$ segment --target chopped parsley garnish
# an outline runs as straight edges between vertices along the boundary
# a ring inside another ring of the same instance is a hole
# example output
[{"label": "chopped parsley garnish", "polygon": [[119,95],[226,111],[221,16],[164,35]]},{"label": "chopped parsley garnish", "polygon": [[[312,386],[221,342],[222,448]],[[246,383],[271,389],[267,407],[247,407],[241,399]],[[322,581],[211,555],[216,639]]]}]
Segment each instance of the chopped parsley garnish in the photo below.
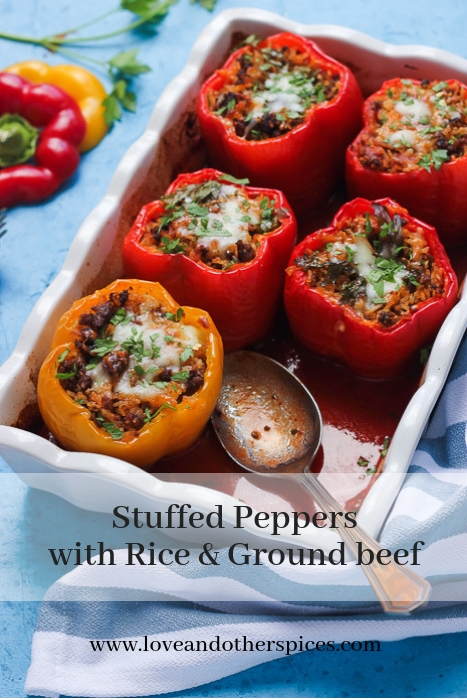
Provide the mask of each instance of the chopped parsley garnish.
[{"label": "chopped parsley garnish", "polygon": [[450,159],[446,149],[438,149],[430,153],[424,155],[418,162],[418,164],[429,172],[432,165],[436,171],[440,169],[443,164]]},{"label": "chopped parsley garnish", "polygon": [[151,349],[150,354],[151,359],[157,359],[160,355],[161,348],[156,344],[158,340],[158,334],[156,333],[151,335],[150,336]]},{"label": "chopped parsley garnish", "polygon": [[134,356],[137,362],[141,362],[144,356],[146,356],[145,351],[143,337],[143,331],[141,330],[139,334],[137,330],[134,326],[132,329],[132,336],[126,340],[121,343],[121,347],[129,353],[129,354]]},{"label": "chopped parsley garnish", "polygon": [[179,372],[172,375],[171,380],[176,382],[178,381],[182,382],[187,380],[189,378],[189,374],[190,374],[188,370],[184,370]]},{"label": "chopped parsley garnish", "polygon": [[193,357],[193,349],[191,346],[187,346],[180,356],[180,360],[181,364],[185,363],[190,357]]},{"label": "chopped parsley garnish", "polygon": [[384,457],[387,455],[390,439],[389,437],[385,437],[382,448],[380,451],[381,456]]},{"label": "chopped parsley garnish", "polygon": [[57,361],[57,363],[60,363],[65,359],[69,352],[69,348],[67,348],[58,356]]},{"label": "chopped parsley garnish", "polygon": [[111,319],[109,324],[116,325],[122,324],[124,325],[128,324],[132,318],[131,315],[128,315],[124,307],[119,308]]},{"label": "chopped parsley garnish", "polygon": [[166,312],[165,317],[169,320],[173,321],[178,322],[180,321],[183,315],[183,310],[180,306],[175,314],[171,312]]},{"label": "chopped parsley garnish", "polygon": [[168,386],[169,382],[162,381],[153,382],[156,389],[162,390],[166,388]]},{"label": "chopped parsley garnish", "polygon": [[185,249],[184,245],[180,242],[180,238],[171,239],[171,238],[167,236],[162,236],[160,245],[162,252],[169,254],[173,254],[184,253]]},{"label": "chopped parsley garnish", "polygon": [[240,179],[228,174],[223,174],[221,178],[220,177],[221,181],[226,181],[230,183],[242,185],[247,185],[249,184],[249,180],[248,178],[244,178]]},{"label": "chopped parsley garnish", "polygon": [[104,357],[108,353],[115,349],[118,343],[110,338],[106,338],[100,339],[99,338],[95,340],[94,345],[92,349],[92,354],[99,357]]},{"label": "chopped parsley garnish", "polygon": [[114,423],[106,421],[104,417],[98,415],[97,419],[100,423],[102,428],[110,435],[113,440],[120,440],[124,434],[124,430],[115,425]]},{"label": "chopped parsley garnish", "polygon": [[444,81],[442,82],[440,82],[433,86],[432,88],[434,92],[439,92],[443,90],[447,87],[448,87],[448,83]]},{"label": "chopped parsley garnish", "polygon": [[192,216],[198,216],[203,217],[208,215],[210,210],[205,207],[202,207],[195,203],[190,203],[185,205],[185,208],[188,214]]},{"label": "chopped parsley garnish", "polygon": [[163,409],[167,408],[176,412],[178,408],[168,403],[163,403],[155,412],[151,413],[149,408],[145,408],[144,412],[145,414],[144,423],[146,424],[152,421],[155,417],[159,415]]},{"label": "chopped parsley garnish", "polygon": [[54,377],[60,380],[64,380],[69,379],[76,376],[78,371],[77,366],[75,363],[72,371],[68,372],[57,372]]},{"label": "chopped parsley garnish", "polygon": [[87,364],[85,368],[87,371],[94,369],[99,363],[101,358],[97,356],[97,357],[92,358]]}]

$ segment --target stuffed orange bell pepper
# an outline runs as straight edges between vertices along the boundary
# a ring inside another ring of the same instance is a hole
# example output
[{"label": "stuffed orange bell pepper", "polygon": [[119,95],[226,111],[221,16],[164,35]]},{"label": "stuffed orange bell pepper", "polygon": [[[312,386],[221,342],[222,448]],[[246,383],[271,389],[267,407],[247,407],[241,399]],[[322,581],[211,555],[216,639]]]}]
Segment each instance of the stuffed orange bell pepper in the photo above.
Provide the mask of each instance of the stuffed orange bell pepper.
[{"label": "stuffed orange bell pepper", "polygon": [[85,152],[91,149],[100,142],[109,130],[104,117],[105,110],[103,102],[107,95],[104,87],[95,75],[82,67],[71,65],[59,65],[51,66],[43,61],[31,60],[13,64],[3,71],[20,76],[33,83],[45,83],[57,86],[70,95],[77,103],[86,122],[86,133],[79,146],[80,152]]},{"label": "stuffed orange bell pepper", "polygon": [[200,309],[179,306],[160,284],[135,280],[117,280],[104,289],[77,301],[61,319],[52,342],[52,348],[39,373],[38,386],[39,407],[46,425],[64,448],[110,455],[144,468],[166,455],[182,451],[196,441],[208,420],[215,405],[222,381],[223,353],[221,338],[208,314]]}]

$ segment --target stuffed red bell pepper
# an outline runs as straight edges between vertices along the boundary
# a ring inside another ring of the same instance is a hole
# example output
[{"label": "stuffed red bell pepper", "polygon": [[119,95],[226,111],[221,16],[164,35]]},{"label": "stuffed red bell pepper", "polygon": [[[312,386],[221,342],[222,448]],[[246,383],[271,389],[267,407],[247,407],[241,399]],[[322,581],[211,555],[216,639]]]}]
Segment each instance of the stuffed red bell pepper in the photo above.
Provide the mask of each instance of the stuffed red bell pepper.
[{"label": "stuffed red bell pepper", "polygon": [[242,348],[259,340],[269,331],[281,296],[285,268],[296,241],[296,221],[285,198],[280,191],[247,187],[232,177],[212,169],[205,169],[198,172],[180,175],[170,186],[162,199],[144,206],[123,243],[124,275],[161,282],[182,304],[198,306],[209,312],[222,336],[226,351]]},{"label": "stuffed red bell pepper", "polygon": [[457,300],[457,281],[447,256],[434,228],[410,216],[408,211],[388,198],[374,202],[359,198],[344,205],[336,215],[330,227],[309,235],[293,250],[285,286],[285,306],[292,330],[298,340],[315,352],[342,361],[361,376],[372,378],[386,378],[400,373],[418,350],[432,341],[443,320]]},{"label": "stuffed red bell pepper", "polygon": [[78,148],[85,134],[86,123],[75,100],[57,86],[46,84],[34,84],[17,75],[0,72],[0,207],[8,207],[23,203],[32,203],[50,196],[62,182],[73,174],[78,166],[80,158]]},{"label": "stuffed red bell pepper", "polygon": [[454,245],[467,241],[467,199],[465,195],[467,184],[467,87],[456,80],[439,81],[394,79],[385,83],[380,90],[367,99],[364,108],[364,128],[347,150],[347,184],[351,196],[359,195],[370,198],[389,196],[408,208],[412,214],[434,225],[444,245]]},{"label": "stuffed red bell pepper", "polygon": [[216,167],[240,177],[248,177],[254,185],[276,188],[284,192],[296,212],[311,211],[328,198],[343,173],[346,147],[360,129],[362,100],[358,84],[350,70],[325,54],[311,40],[289,33],[281,33],[241,48],[233,53],[222,68],[214,73],[203,85],[198,97],[198,116],[211,163]]}]

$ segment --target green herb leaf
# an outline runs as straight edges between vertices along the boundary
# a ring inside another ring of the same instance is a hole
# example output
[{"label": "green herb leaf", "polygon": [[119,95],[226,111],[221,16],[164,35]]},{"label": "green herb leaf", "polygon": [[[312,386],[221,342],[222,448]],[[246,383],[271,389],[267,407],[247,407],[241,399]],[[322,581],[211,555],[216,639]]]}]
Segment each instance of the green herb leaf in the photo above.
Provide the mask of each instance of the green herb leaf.
[{"label": "green herb leaf", "polygon": [[140,62],[136,57],[138,50],[136,49],[129,50],[120,52],[108,61],[109,65],[121,74],[125,76],[132,77],[148,72],[151,70],[149,66]]},{"label": "green herb leaf", "polygon": [[381,450],[380,451],[381,456],[384,457],[387,455],[390,439],[389,437],[385,437],[384,441],[383,442],[383,446]]},{"label": "green herb leaf", "polygon": [[118,427],[114,424],[106,421],[101,423],[101,427],[110,435],[113,440],[120,440],[124,434],[124,430]]},{"label": "green herb leaf", "polygon": [[180,363],[182,364],[186,362],[190,357],[193,357],[193,350],[191,346],[187,346],[180,356]]},{"label": "green herb leaf", "polygon": [[108,353],[112,351],[119,344],[110,338],[105,338],[103,339],[96,339],[94,345],[92,349],[92,354],[99,357],[104,357]]},{"label": "green herb leaf", "polygon": [[104,117],[106,124],[110,127],[114,126],[115,121],[120,121],[122,116],[122,112],[119,101],[114,91],[113,91],[104,99],[102,103],[104,107]]},{"label": "green herb leaf", "polygon": [[193,4],[197,2],[201,5],[200,6],[204,8],[209,11],[213,11],[214,8],[216,4],[217,0],[191,0],[192,5]]},{"label": "green herb leaf", "polygon": [[180,241],[182,240],[179,238],[172,239],[166,235],[161,238],[161,244],[160,246],[163,253],[171,254],[175,254],[184,253],[185,249],[184,245]]},{"label": "green herb leaf", "polygon": [[121,0],[120,7],[122,9],[130,11],[136,14],[147,22],[155,23],[163,19],[167,14],[171,5],[175,3],[176,0],[167,0],[164,2],[160,2],[160,0]]},{"label": "green herb leaf", "polygon": [[127,317],[127,313],[125,309],[122,307],[115,312],[114,316],[110,319],[110,324],[114,325],[118,325],[123,322],[124,322]]},{"label": "green herb leaf", "polygon": [[171,312],[166,312],[165,317],[169,320],[173,321],[178,322],[180,321],[183,315],[183,310],[180,306],[175,314]]},{"label": "green herb leaf", "polygon": [[248,185],[249,183],[249,179],[247,178],[240,179],[228,174],[223,174],[221,178],[220,179],[221,181],[225,181],[236,184],[244,185]]},{"label": "green herb leaf", "polygon": [[87,370],[91,370],[95,368],[99,363],[101,358],[99,357],[94,357],[94,358],[90,360],[90,362],[86,365],[85,369]]},{"label": "green herb leaf", "polygon": [[443,90],[448,86],[447,82],[443,81],[444,82],[440,82],[433,86],[432,88],[435,93],[439,92]]},{"label": "green herb leaf", "polygon": [[440,169],[443,164],[444,163],[449,160],[449,156],[446,149],[440,149],[433,151],[432,156],[433,166],[436,171]]},{"label": "green herb leaf", "polygon": [[176,382],[178,381],[182,382],[187,380],[189,377],[189,372],[188,370],[184,370],[179,372],[172,375],[171,380]]},{"label": "green herb leaf", "polygon": [[57,361],[57,363],[60,363],[65,359],[69,352],[69,348],[67,348],[58,356]]},{"label": "green herb leaf", "polygon": [[77,375],[78,370],[76,364],[74,364],[73,370],[65,373],[57,372],[54,377],[60,380],[65,380],[73,377]]},{"label": "green herb leaf", "polygon": [[187,213],[191,215],[192,216],[198,216],[203,217],[208,215],[210,210],[205,207],[202,207],[197,204],[193,202],[186,205],[185,209],[186,209]]},{"label": "green herb leaf", "polygon": [[174,411],[178,411],[176,407],[168,403],[163,403],[157,410],[152,413],[150,412],[149,408],[145,408],[145,416],[144,423],[146,424],[153,420],[156,416],[160,414],[163,409],[167,408]]}]

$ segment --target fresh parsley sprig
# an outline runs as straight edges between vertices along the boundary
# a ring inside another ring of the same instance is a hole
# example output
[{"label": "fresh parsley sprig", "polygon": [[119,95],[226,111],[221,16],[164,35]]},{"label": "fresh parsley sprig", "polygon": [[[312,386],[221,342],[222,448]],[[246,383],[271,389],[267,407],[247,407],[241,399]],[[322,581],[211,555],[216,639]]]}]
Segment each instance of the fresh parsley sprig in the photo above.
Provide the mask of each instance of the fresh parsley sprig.
[{"label": "fresh parsley sprig", "polygon": [[[94,64],[106,71],[110,79],[113,89],[104,101],[105,111],[104,117],[109,127],[122,118],[122,110],[133,112],[136,110],[136,96],[132,84],[133,78],[150,71],[150,67],[137,59],[137,50],[122,51],[109,59],[103,60],[96,59],[74,49],[79,49],[83,44],[99,42],[143,27],[153,29],[168,13],[171,7],[178,0],[121,0],[117,7],[78,26],[40,38],[0,32],[1,39],[43,47],[52,53],[58,53],[72,60]],[[112,31],[94,35],[80,35],[83,29],[96,24],[121,11],[130,11],[137,18],[123,27]],[[214,8],[216,0],[191,0],[192,3],[198,1],[201,6],[210,11]]]}]

